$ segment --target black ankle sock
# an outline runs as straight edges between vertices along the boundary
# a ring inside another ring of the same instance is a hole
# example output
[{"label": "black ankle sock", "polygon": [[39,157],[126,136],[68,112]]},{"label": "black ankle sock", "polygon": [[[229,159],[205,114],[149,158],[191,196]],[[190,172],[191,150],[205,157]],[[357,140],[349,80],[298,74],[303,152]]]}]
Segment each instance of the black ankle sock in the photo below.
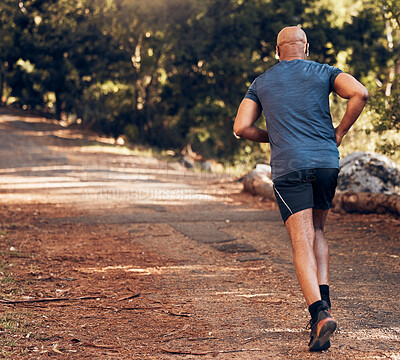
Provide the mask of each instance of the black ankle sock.
[{"label": "black ankle sock", "polygon": [[329,307],[330,309],[331,307],[331,305],[329,293],[329,285],[319,285],[321,297],[321,299],[326,301]]},{"label": "black ankle sock", "polygon": [[309,306],[309,311],[312,319],[314,319],[316,318],[320,308],[322,307],[322,300],[320,300],[313,303]]},{"label": "black ankle sock", "polygon": [[322,300],[318,300],[309,306],[309,310],[311,317],[313,321],[317,318],[318,314],[321,310],[327,310],[328,308],[326,301]]}]

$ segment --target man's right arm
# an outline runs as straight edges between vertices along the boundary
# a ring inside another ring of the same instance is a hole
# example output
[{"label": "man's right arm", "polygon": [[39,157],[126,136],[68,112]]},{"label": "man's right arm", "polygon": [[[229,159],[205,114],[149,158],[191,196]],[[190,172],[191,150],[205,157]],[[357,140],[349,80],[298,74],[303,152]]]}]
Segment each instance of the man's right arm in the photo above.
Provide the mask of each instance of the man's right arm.
[{"label": "man's right arm", "polygon": [[342,140],[361,113],[368,99],[369,95],[367,89],[351,75],[344,73],[340,73],[336,78],[334,84],[334,92],[344,99],[349,99],[346,111],[339,125],[335,129],[335,133],[337,145],[340,146]]},{"label": "man's right arm", "polygon": [[236,136],[244,138],[252,141],[265,143],[269,142],[269,137],[267,131],[257,127],[253,124],[257,121],[261,114],[261,108],[255,101],[245,98],[241,103],[239,107],[237,115],[235,119],[234,126],[234,133]]}]

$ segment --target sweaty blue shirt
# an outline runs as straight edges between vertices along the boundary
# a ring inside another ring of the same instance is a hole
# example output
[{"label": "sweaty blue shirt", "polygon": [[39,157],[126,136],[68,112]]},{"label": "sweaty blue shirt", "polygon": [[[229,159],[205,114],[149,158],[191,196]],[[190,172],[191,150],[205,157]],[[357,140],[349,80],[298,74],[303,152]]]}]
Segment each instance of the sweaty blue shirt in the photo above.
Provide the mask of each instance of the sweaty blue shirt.
[{"label": "sweaty blue shirt", "polygon": [[328,65],[306,60],[299,60],[288,61],[284,60],[270,68],[263,74],[254,80],[245,97],[255,101],[262,109],[265,116],[271,149],[271,157],[272,179],[276,178],[294,171],[315,168],[339,168],[339,157],[329,105],[329,94],[334,88],[335,77],[343,71],[339,69]]}]

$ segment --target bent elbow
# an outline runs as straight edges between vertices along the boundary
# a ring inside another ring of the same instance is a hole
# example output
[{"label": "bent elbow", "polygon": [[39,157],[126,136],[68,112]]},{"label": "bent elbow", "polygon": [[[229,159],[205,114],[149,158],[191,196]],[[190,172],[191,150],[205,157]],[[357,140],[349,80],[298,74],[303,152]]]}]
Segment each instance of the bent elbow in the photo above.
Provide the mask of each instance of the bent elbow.
[{"label": "bent elbow", "polygon": [[357,93],[357,97],[363,101],[363,102],[367,102],[367,99],[368,101],[370,95],[369,94],[368,90],[363,86],[362,89],[361,87]]},{"label": "bent elbow", "polygon": [[234,125],[233,130],[235,135],[239,137],[241,137],[243,133],[244,128],[239,126],[235,124]]},{"label": "bent elbow", "polygon": [[364,90],[361,94],[361,97],[364,102],[368,102],[366,101],[368,100],[370,96],[368,91],[365,87]]}]

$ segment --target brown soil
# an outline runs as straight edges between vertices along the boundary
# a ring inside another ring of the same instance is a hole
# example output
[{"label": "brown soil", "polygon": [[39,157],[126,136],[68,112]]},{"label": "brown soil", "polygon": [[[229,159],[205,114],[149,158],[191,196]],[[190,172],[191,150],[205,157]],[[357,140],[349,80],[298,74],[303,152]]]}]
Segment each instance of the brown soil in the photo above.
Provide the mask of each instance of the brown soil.
[{"label": "brown soil", "polygon": [[[142,155],[111,154],[109,148],[89,147],[105,141],[38,118],[4,112],[0,117],[0,179],[1,251],[0,355],[12,359],[43,359],[48,357],[68,359],[400,359],[400,305],[399,301],[400,259],[399,219],[381,215],[330,214],[326,231],[331,251],[331,287],[334,315],[340,324],[328,351],[316,354],[308,353],[309,331],[305,330],[309,315],[294,274],[289,241],[275,205],[242,193],[240,184],[227,176],[191,172],[174,161],[159,160]],[[47,298],[60,300],[6,304],[4,300],[42,300]]]}]

